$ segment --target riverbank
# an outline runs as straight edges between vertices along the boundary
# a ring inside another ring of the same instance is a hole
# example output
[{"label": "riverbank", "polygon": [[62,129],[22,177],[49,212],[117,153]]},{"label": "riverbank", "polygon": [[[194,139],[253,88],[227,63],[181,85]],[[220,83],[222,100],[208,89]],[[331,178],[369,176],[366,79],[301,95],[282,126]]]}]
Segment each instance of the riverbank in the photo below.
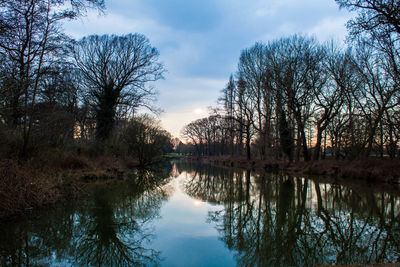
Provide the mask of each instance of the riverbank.
[{"label": "riverbank", "polygon": [[281,170],[291,174],[302,175],[320,175],[335,178],[347,179],[347,178],[364,180],[370,182],[377,182],[395,184],[400,184],[400,159],[380,159],[350,160],[339,160],[329,159],[316,161],[302,162],[294,162],[290,163],[286,161],[272,160],[248,160],[242,157],[218,156],[210,156],[208,157],[192,157],[187,159],[223,166],[269,171],[276,171]]},{"label": "riverbank", "polygon": [[[80,155],[75,152],[55,149],[50,149],[34,155],[28,160],[20,160],[16,158],[0,158],[0,220],[20,215],[33,209],[43,208],[59,202],[71,200],[86,194],[85,188],[87,184],[102,180],[123,178],[127,171],[139,166],[139,160],[130,157],[94,156]],[[281,161],[269,161],[253,160],[249,161],[243,157],[224,157],[190,157],[185,159],[191,161],[199,161],[203,163],[221,166],[255,170],[260,171],[283,171],[293,175],[307,175],[322,176],[337,179],[359,179],[370,182],[376,182],[388,184],[400,184],[400,160],[374,159],[352,161],[336,160],[327,160],[292,163]]]},{"label": "riverbank", "polygon": [[65,151],[57,149],[49,149],[33,155],[28,160],[21,160],[17,158],[4,158],[0,159],[0,221],[34,209],[46,207],[58,202],[71,200],[85,194],[85,185],[93,181],[117,178],[122,178],[128,170],[139,166],[138,160],[130,157],[120,158],[109,156],[91,156],[81,155],[72,151]]}]

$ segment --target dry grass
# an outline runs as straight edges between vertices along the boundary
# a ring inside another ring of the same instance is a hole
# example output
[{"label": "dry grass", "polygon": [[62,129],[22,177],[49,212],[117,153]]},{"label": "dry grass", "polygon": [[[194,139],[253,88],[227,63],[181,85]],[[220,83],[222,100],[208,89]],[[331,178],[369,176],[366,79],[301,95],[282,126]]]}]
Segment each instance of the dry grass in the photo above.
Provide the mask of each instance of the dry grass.
[{"label": "dry grass", "polygon": [[62,194],[59,183],[54,181],[54,178],[48,179],[47,174],[31,168],[28,164],[24,165],[20,164],[14,160],[2,160],[0,163],[0,217],[4,218],[36,207],[41,207],[45,205],[51,204],[59,200]]},{"label": "dry grass", "polygon": [[215,164],[230,167],[235,167],[249,169],[262,169],[268,171],[282,170],[297,174],[322,175],[329,177],[340,178],[352,178],[365,180],[371,182],[400,183],[400,159],[382,159],[372,158],[361,160],[350,161],[348,160],[334,160],[334,159],[305,162],[289,163],[284,161],[274,160],[268,160],[264,161],[260,160],[248,160],[242,157],[232,157],[226,156],[220,157],[216,156],[214,157],[206,157],[199,159],[194,158],[191,160],[201,160],[202,162]]},{"label": "dry grass", "polygon": [[355,178],[373,182],[400,183],[400,160],[396,159],[393,160],[389,159],[366,159],[364,160],[356,160],[352,161],[340,160],[325,160],[303,163],[301,165],[297,164],[297,168],[303,173],[308,174],[326,175],[341,178]]},{"label": "dry grass", "polygon": [[116,178],[121,178],[126,170],[134,167],[138,165],[137,160],[131,158],[121,159],[105,156],[89,157],[70,151],[49,148],[33,153],[29,159],[21,160],[15,155],[6,155],[2,153],[0,160],[0,219],[5,218],[25,212],[25,211],[50,205],[60,201],[72,199],[82,194],[85,183],[95,180],[100,180]]}]

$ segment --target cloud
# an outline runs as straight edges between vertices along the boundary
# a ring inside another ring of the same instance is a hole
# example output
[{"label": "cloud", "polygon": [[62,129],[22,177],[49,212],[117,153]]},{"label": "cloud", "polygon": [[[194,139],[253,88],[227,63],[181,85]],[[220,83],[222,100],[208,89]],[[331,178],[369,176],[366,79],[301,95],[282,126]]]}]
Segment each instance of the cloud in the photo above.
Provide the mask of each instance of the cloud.
[{"label": "cloud", "polygon": [[339,17],[329,17],[325,18],[316,25],[308,30],[308,33],[312,34],[318,37],[318,39],[322,42],[327,41],[333,39],[335,39],[343,43],[344,43],[345,39],[347,35],[347,31],[345,25],[348,20],[349,20],[349,16],[343,16]]},{"label": "cloud", "polygon": [[151,18],[147,17],[130,18],[114,12],[109,12],[104,15],[100,15],[92,10],[87,16],[77,20],[66,23],[65,27],[68,34],[77,39],[90,34],[119,34],[117,35],[138,32],[143,33],[154,41],[161,42],[168,39],[172,32],[169,28],[159,24]]},{"label": "cloud", "polygon": [[193,77],[184,77],[171,77],[166,80],[157,82],[156,87],[159,89],[160,93],[158,104],[165,112],[160,116],[164,128],[175,136],[180,136],[180,132],[183,126],[196,119],[208,116],[208,108],[211,106],[217,106],[217,101],[220,96],[220,90],[224,88],[226,84],[226,79],[216,79]]},{"label": "cloud", "polygon": [[162,108],[168,110],[178,110],[181,106],[185,106],[189,103],[201,103],[208,106],[217,104],[217,100],[220,95],[220,91],[224,88],[226,81],[225,79],[192,78],[188,77],[187,78],[177,77],[172,77],[168,80],[157,82],[157,87],[160,92],[159,102]]},{"label": "cloud", "polygon": [[149,8],[153,8],[158,15],[160,22],[178,30],[193,32],[206,32],[216,27],[222,16],[219,11],[221,11],[216,1],[210,0],[195,1],[179,0],[170,0],[166,1],[162,0],[147,0],[146,3]]},{"label": "cloud", "polygon": [[235,73],[241,50],[249,47],[258,41],[265,42],[297,33],[313,34],[322,42],[332,37],[341,41],[346,33],[345,24],[350,14],[344,10],[340,10],[334,0],[254,0],[250,1],[236,0],[208,0],[198,1],[176,0],[107,0],[107,15],[100,16],[95,12],[89,13],[87,17],[76,21],[70,22],[65,25],[66,32],[76,38],[91,34],[113,33],[118,34],[137,32],[143,33],[160,52],[160,59],[168,70],[165,80],[156,82],[155,86],[160,93],[158,104],[165,112],[162,116],[164,126],[175,134],[179,134],[180,128],[198,115],[191,112],[197,108],[205,109],[211,105],[216,105],[217,100],[231,73]]},{"label": "cloud", "polygon": [[201,106],[201,103],[189,103],[191,104],[181,107],[179,111],[175,111],[166,113],[160,116],[161,121],[163,127],[173,135],[180,138],[181,136],[181,132],[184,126],[195,120],[209,116],[208,115],[208,106]]}]

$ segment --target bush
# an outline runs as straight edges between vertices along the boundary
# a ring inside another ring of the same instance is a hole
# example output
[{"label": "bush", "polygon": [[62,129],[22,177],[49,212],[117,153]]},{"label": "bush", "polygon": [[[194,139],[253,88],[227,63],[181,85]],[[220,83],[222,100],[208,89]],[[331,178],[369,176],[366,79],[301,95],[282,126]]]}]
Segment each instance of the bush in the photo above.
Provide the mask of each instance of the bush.
[{"label": "bush", "polygon": [[122,135],[122,139],[126,146],[128,154],[138,158],[140,165],[145,165],[153,162],[155,158],[159,157],[172,150],[171,135],[166,131],[162,129],[157,121],[144,115],[143,117],[135,118],[129,121]]}]

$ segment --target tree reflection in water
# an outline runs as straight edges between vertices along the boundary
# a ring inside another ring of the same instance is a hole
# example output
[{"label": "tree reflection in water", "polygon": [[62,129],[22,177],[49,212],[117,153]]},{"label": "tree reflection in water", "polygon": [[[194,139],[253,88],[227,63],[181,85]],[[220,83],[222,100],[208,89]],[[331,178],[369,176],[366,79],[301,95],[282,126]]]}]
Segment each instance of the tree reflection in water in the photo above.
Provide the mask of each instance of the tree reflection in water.
[{"label": "tree reflection in water", "polygon": [[186,171],[188,178],[184,186],[187,193],[193,197],[214,203],[223,205],[223,209],[209,214],[209,222],[215,223],[221,238],[230,250],[236,251],[235,257],[239,266],[312,266],[318,264],[352,264],[386,262],[396,262],[400,259],[400,199],[398,195],[382,192],[377,193],[367,188],[362,189],[317,182],[302,178],[289,177],[281,174],[252,174],[248,171],[236,171],[208,166],[180,163],[177,168],[181,171]]},{"label": "tree reflection in water", "polygon": [[114,181],[106,185],[98,185],[91,189],[93,196],[78,207],[63,208],[47,212],[45,217],[38,219],[27,220],[21,223],[10,223],[5,230],[0,230],[1,239],[0,243],[0,265],[47,265],[52,264],[80,266],[139,266],[159,262],[159,252],[149,248],[152,237],[152,220],[158,217],[162,201],[168,198],[170,192],[163,186],[169,181],[171,166],[167,166],[156,170],[143,170],[133,173],[130,181]]},{"label": "tree reflection in water", "polygon": [[30,219],[0,225],[0,266],[35,265],[114,266],[156,265],[160,263],[160,252],[152,248],[154,222],[159,216],[162,203],[172,194],[168,183],[173,178],[186,173],[183,186],[187,194],[194,198],[214,204],[213,211],[208,213],[208,222],[214,224],[220,239],[232,251],[239,266],[312,266],[320,264],[356,264],[382,262],[397,262],[400,257],[400,196],[388,191],[369,188],[358,181],[356,187],[325,183],[318,180],[311,180],[279,174],[263,174],[178,162],[175,167],[170,166],[149,170],[135,171],[129,179],[96,185],[88,191],[93,195],[77,206],[72,203],[61,208],[33,214]]}]

